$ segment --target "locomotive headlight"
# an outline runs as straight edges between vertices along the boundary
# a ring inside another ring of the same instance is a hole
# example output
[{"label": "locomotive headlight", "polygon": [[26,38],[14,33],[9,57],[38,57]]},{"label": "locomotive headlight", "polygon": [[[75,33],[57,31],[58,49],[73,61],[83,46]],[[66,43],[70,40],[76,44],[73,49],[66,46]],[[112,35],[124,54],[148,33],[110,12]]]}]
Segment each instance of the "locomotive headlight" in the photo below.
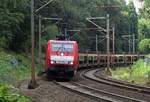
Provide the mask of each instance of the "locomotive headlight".
[{"label": "locomotive headlight", "polygon": [[70,64],[73,65],[73,62],[71,60]]},{"label": "locomotive headlight", "polygon": [[69,63],[72,64],[73,64],[73,62]]},{"label": "locomotive headlight", "polygon": [[61,56],[64,56],[63,52],[62,54],[61,52]]},{"label": "locomotive headlight", "polygon": [[51,61],[51,64],[54,64],[54,61]]}]

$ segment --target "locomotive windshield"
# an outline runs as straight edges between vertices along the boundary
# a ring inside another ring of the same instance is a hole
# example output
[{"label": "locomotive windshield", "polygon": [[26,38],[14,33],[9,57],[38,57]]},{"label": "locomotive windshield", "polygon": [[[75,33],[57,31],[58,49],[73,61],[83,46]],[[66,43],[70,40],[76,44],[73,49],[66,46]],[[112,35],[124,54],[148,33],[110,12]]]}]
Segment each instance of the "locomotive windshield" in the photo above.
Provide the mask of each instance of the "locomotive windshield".
[{"label": "locomotive windshield", "polygon": [[52,51],[56,51],[67,52],[73,52],[73,44],[69,43],[52,43]]}]

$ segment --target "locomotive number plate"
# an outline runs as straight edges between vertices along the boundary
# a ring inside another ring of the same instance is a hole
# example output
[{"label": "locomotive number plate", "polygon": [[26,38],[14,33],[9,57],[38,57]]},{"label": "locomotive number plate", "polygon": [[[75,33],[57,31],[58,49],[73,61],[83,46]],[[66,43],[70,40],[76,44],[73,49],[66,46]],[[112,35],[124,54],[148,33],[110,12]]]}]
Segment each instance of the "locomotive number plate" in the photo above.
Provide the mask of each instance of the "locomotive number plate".
[{"label": "locomotive number plate", "polygon": [[58,61],[59,64],[68,64],[68,62],[64,61]]}]

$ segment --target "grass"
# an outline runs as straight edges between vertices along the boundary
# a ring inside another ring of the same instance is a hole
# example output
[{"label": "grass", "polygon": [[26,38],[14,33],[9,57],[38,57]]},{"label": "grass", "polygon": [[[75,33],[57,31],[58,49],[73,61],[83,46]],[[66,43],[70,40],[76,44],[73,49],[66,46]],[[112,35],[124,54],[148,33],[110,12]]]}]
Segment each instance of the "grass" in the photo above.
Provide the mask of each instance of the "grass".
[{"label": "grass", "polygon": [[[22,55],[20,55],[10,52],[2,51],[1,49],[0,54],[0,83],[6,83],[13,84],[17,82],[18,81],[26,79],[30,77],[30,65],[31,61],[26,57]],[[14,62],[12,61],[15,61],[16,59],[17,63],[16,65],[12,63]]]},{"label": "grass", "polygon": [[125,80],[123,81],[133,82],[137,84],[146,85],[149,81],[150,77],[149,79],[150,73],[150,66],[145,62],[143,62],[145,61],[141,59],[139,60],[135,63],[133,65],[131,68],[117,68],[117,70],[113,71],[112,69],[112,77],[118,79]]},{"label": "grass", "polygon": [[146,57],[150,58],[150,54],[149,53]]},{"label": "grass", "polygon": [[[13,85],[17,82],[22,80],[29,79],[30,77],[30,73],[31,63],[30,59],[26,56],[22,54],[18,54],[11,52],[5,51],[1,49],[0,50],[0,102],[32,102],[28,97],[21,95],[21,93],[16,91],[15,89],[14,91],[13,89],[14,89],[12,85]],[[12,90],[13,90],[12,92],[11,90]]]}]

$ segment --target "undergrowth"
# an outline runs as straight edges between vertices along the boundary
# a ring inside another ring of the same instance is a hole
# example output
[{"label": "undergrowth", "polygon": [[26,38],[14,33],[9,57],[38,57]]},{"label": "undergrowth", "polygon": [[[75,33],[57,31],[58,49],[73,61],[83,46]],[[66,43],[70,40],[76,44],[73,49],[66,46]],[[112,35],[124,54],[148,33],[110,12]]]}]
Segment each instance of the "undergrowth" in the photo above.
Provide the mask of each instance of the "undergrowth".
[{"label": "undergrowth", "polygon": [[0,51],[0,83],[6,83],[13,84],[18,81],[26,79],[30,77],[30,60],[26,57],[22,55],[18,55],[14,53],[11,52],[7,53],[9,52]]},{"label": "undergrowth", "polygon": [[123,80],[128,81],[134,83],[145,85],[146,84],[150,81],[150,65],[149,65],[145,62],[143,62],[145,61],[141,59],[139,60],[133,64],[131,68],[117,68],[117,70],[113,71],[112,72],[112,77],[114,77],[114,78]]},{"label": "undergrowth", "polygon": [[[30,79],[31,75],[31,69],[30,71],[31,65],[31,59],[26,56],[28,55],[21,54],[17,54],[13,52],[4,51],[3,49],[0,49],[0,102],[30,102],[32,101],[28,98],[15,91],[16,92],[13,92],[9,89],[13,89],[12,85],[16,85],[16,83],[22,80],[29,79]],[[41,67],[39,64],[38,67]]]},{"label": "undergrowth", "polygon": [[15,91],[15,93],[9,89],[13,89],[13,87],[5,84],[0,84],[0,102],[32,102],[29,98],[19,94],[18,95]]}]

